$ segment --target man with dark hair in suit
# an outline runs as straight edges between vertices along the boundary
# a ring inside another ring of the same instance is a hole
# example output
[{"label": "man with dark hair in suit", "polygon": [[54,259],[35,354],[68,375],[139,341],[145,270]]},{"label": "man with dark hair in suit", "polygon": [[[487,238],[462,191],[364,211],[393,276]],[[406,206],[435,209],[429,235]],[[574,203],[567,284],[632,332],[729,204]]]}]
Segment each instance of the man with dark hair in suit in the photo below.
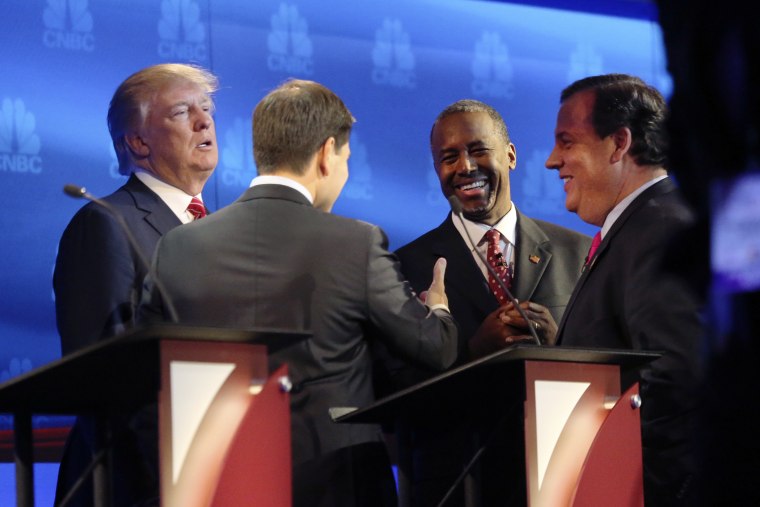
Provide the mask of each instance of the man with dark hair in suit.
[{"label": "man with dark hair in suit", "polygon": [[[477,253],[488,254],[488,235],[496,233],[496,255],[507,269],[504,280],[525,311],[542,343],[554,343],[557,325],[580,272],[590,240],[584,235],[544,221],[532,219],[519,212],[511,199],[509,174],[517,168],[517,154],[502,116],[491,106],[475,100],[460,100],[448,106],[438,115],[431,129],[430,142],[433,162],[444,197],[456,196],[463,206],[464,224],[450,214],[441,225],[397,250],[405,274],[415,290],[423,290],[430,282],[431,267],[439,256],[447,259],[446,283],[451,311],[456,320],[461,338],[458,362],[462,363],[531,338],[526,322],[508,300],[500,296]],[[411,435],[412,457],[414,461],[413,493],[416,505],[437,506],[475,451],[467,442],[473,427],[460,425],[460,421],[448,421],[453,427],[430,428]],[[515,466],[505,452],[522,462],[522,449],[508,441],[497,449],[488,449],[479,461],[482,477],[483,505],[495,505],[510,501],[520,502],[525,486],[507,478],[516,476],[504,466]],[[391,361],[390,374],[395,387],[404,387],[430,376],[431,372],[420,371]],[[446,505],[462,505],[461,485]],[[466,230],[470,232],[474,245],[470,243]]]},{"label": "man with dark hair in suit", "polygon": [[[401,274],[397,259],[387,251],[387,239],[379,227],[329,213],[348,177],[349,137],[354,119],[339,97],[319,83],[291,79],[261,99],[253,114],[254,156],[259,174],[236,202],[201,221],[168,233],[159,243],[154,260],[156,274],[171,295],[181,323],[219,327],[252,328],[261,327],[310,332],[313,336],[302,345],[270,355],[271,363],[287,362],[294,386],[291,396],[294,507],[396,506],[395,485],[379,427],[375,425],[339,425],[332,423],[327,409],[336,406],[364,407],[374,400],[369,336],[382,341],[394,352],[416,364],[440,370],[453,364],[458,346],[456,327],[449,313],[443,282],[446,261],[437,262],[425,304],[421,303]],[[148,281],[140,315],[148,321],[168,318],[161,295]]]},{"label": "man with dark hair in suit", "polygon": [[[214,107],[212,95],[217,88],[217,78],[202,68],[183,64],[159,64],[140,70],[125,80],[114,93],[108,112],[108,126],[119,163],[119,173],[130,176],[126,183],[112,194],[104,198],[124,219],[134,235],[143,256],[150,258],[157,242],[164,233],[205,213],[201,191],[217,164],[218,153],[213,115]],[[63,354],[69,354],[132,327],[146,270],[114,216],[100,205],[89,203],[78,211],[65,230],[60,242],[53,280],[56,302],[56,318]],[[156,447],[150,435],[141,437],[127,427],[130,416],[125,415],[125,420],[112,420],[117,438],[113,450],[114,472],[114,506],[131,505],[157,496],[157,469],[152,449],[143,449],[145,445]],[[80,418],[69,437],[59,475],[57,502],[62,500],[92,458],[93,431],[91,418]],[[89,479],[69,505],[92,505],[92,483]]]},{"label": "man with dark hair in suit", "polygon": [[547,168],[558,170],[566,193],[566,207],[588,223],[601,227],[594,249],[570,300],[558,331],[557,345],[657,351],[664,355],[640,372],[645,505],[649,506],[695,505],[694,465],[690,439],[695,408],[695,388],[699,373],[699,346],[702,333],[700,303],[687,282],[664,267],[669,244],[691,225],[694,218],[667,173],[666,103],[661,94],[638,78],[618,73],[581,79],[563,90],[556,126],[554,148],[546,162]]}]

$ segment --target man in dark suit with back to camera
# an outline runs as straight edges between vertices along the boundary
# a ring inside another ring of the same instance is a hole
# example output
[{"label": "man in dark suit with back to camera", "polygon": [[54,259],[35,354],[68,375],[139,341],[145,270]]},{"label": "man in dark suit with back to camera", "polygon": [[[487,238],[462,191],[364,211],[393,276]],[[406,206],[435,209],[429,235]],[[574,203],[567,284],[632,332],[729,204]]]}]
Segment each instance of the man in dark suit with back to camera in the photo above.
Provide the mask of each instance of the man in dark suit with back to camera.
[{"label": "man in dark suit with back to camera", "polygon": [[664,268],[669,245],[693,223],[692,214],[667,174],[666,102],[658,91],[634,76],[614,74],[585,78],[574,83],[562,91],[556,127],[554,148],[545,165],[559,172],[566,194],[566,207],[588,223],[601,227],[589,260],[569,302],[558,332],[557,345],[657,351],[664,354],[640,372],[642,436],[644,468],[644,491],[646,506],[698,505],[693,482],[694,466],[690,439],[695,408],[695,389],[700,370],[699,345],[702,334],[700,302],[686,281]]},{"label": "man in dark suit with back to camera", "polygon": [[[354,119],[339,97],[319,83],[292,79],[269,93],[255,108],[253,119],[254,156],[259,174],[239,200],[205,219],[167,234],[158,245],[153,265],[184,324],[241,328],[276,328],[313,333],[304,344],[273,354],[271,363],[287,362],[294,386],[291,396],[294,507],[396,506],[395,485],[379,427],[372,425],[339,425],[332,422],[327,410],[334,406],[368,406],[374,399],[369,335],[382,341],[392,350],[413,363],[440,370],[452,365],[457,351],[456,327],[448,311],[443,282],[446,261],[437,262],[425,305],[418,300],[400,272],[397,259],[386,250],[387,238],[378,227],[329,213],[348,177],[349,137]],[[147,282],[141,314],[146,320],[167,319],[160,293]]]},{"label": "man in dark suit with back to camera", "polygon": [[[439,226],[397,250],[403,271],[416,291],[429,285],[431,267],[439,256],[447,259],[446,284],[450,308],[459,328],[460,339],[459,364],[531,338],[525,321],[493,284],[475,249],[489,257],[488,237],[493,236],[495,255],[506,269],[503,279],[530,319],[542,343],[554,343],[557,326],[580,272],[590,241],[586,236],[544,221],[532,219],[519,212],[511,201],[509,173],[517,167],[517,152],[501,115],[490,105],[474,100],[461,100],[446,107],[435,120],[430,137],[432,157],[444,197],[456,196],[463,207],[464,225],[451,213]],[[430,429],[412,436],[415,505],[436,506],[462,470],[462,465],[475,451],[463,443],[470,428]],[[481,460],[484,505],[493,505],[506,499],[519,498],[520,493],[508,492],[514,481],[509,481],[500,463],[510,460],[500,451],[485,454]],[[395,364],[390,367],[393,385],[403,388],[432,374]],[[462,490],[461,486],[446,505],[462,505]],[[521,450],[507,443],[501,447],[520,460]],[[451,431],[463,431],[460,437],[452,438]],[[465,231],[465,226],[476,244],[472,245]]]},{"label": "man in dark suit with back to camera", "polygon": [[[171,229],[206,213],[200,192],[215,168],[218,158],[213,112],[212,94],[217,88],[217,78],[201,68],[182,64],[159,64],[140,70],[125,80],[114,93],[108,112],[108,126],[119,163],[119,172],[130,177],[122,187],[103,199],[123,217],[134,236],[143,255],[149,259],[159,238]],[[132,327],[147,268],[141,262],[115,217],[100,205],[89,203],[77,212],[61,237],[53,278],[57,323],[63,354],[69,354]],[[150,435],[142,437],[128,427],[132,422],[113,420],[116,439],[113,449],[114,476],[113,495],[115,506],[135,505],[158,496],[155,443]],[[92,458],[93,428],[90,418],[80,418],[69,437],[60,469],[56,503],[62,500]],[[68,505],[92,505],[92,483],[90,479]]]}]

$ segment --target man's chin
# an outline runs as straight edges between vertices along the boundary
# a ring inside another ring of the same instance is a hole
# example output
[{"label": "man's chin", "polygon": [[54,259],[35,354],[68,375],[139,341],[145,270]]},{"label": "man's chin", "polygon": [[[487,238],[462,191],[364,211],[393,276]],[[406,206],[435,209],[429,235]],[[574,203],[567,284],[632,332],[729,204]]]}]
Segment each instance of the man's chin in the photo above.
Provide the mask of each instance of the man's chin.
[{"label": "man's chin", "polygon": [[488,210],[483,207],[463,207],[463,216],[469,220],[476,221],[480,221],[488,216]]}]

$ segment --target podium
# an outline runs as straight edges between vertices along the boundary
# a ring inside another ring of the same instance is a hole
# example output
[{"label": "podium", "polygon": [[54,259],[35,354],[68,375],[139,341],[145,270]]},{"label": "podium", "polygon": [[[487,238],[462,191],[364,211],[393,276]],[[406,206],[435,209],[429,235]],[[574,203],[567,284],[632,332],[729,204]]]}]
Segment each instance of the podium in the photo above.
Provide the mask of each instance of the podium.
[{"label": "podium", "polygon": [[[335,408],[332,412],[334,420],[341,423],[384,423],[396,426],[400,443],[399,458],[399,494],[401,507],[410,506],[412,462],[404,443],[410,432],[421,431],[448,419],[469,420],[472,428],[479,428],[477,422],[508,406],[517,407],[519,424],[507,430],[518,435],[524,445],[524,476],[527,506],[643,506],[643,478],[639,412],[638,384],[632,380],[640,367],[657,358],[660,354],[604,349],[586,349],[525,345],[519,344],[466,364],[384,398],[367,407],[358,408]],[[481,505],[477,476],[467,475],[465,479],[465,506],[476,507]],[[483,444],[494,435],[471,435]]]},{"label": "podium", "polygon": [[162,506],[207,506],[254,505],[274,506],[291,505],[291,475],[289,384],[285,365],[270,377],[267,355],[288,347],[297,346],[307,338],[307,334],[261,329],[252,331],[180,326],[167,324],[134,330],[90,346],[0,385],[0,412],[13,412],[17,506],[31,507],[34,503],[31,416],[35,414],[70,414],[95,416],[98,423],[95,454],[104,451],[105,458],[97,461],[93,473],[96,506],[110,506],[108,448],[98,448],[108,433],[108,414],[125,412],[158,403],[158,439],[161,499]]}]

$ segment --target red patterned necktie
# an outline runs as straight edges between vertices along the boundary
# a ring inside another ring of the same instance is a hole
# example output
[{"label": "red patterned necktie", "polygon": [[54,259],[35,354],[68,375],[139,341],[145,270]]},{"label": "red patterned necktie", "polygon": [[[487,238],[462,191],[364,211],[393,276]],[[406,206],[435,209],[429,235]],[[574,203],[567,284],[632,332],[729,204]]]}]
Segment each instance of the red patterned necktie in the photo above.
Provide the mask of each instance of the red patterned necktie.
[{"label": "red patterned necktie", "polygon": [[[499,276],[508,289],[511,288],[511,283],[512,275],[511,268],[504,256],[501,250],[500,243],[500,233],[494,229],[490,229],[485,235],[487,242],[487,261]],[[489,287],[501,306],[509,300],[504,290],[489,271],[488,278]]]},{"label": "red patterned necktie", "polygon": [[599,246],[602,240],[601,235],[601,231],[598,231],[593,238],[585,263],[584,268],[590,265]]},{"label": "red patterned necktie", "polygon": [[202,201],[198,197],[193,197],[190,203],[187,208],[187,210],[190,214],[194,216],[194,220],[197,220],[206,216],[207,212],[205,207]]}]

